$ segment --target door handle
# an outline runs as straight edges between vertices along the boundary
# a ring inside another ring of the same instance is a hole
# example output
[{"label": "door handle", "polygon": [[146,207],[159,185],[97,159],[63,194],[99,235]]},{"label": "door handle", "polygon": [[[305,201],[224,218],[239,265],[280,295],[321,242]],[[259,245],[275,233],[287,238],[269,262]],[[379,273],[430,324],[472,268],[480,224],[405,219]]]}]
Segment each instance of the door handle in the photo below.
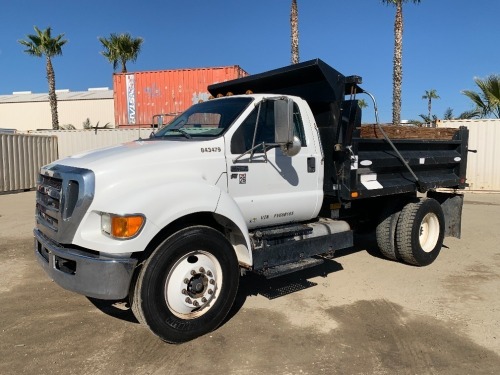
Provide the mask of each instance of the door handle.
[{"label": "door handle", "polygon": [[315,157],[308,157],[307,160],[307,172],[310,173],[315,173],[316,169]]}]

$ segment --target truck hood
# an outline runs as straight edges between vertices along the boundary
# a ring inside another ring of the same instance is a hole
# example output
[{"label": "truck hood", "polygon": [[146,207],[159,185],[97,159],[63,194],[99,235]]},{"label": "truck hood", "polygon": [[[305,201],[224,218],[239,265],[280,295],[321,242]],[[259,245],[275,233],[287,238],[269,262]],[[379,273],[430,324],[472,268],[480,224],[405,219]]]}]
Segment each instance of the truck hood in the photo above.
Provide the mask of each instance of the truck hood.
[{"label": "truck hood", "polygon": [[[224,149],[224,139],[221,137],[216,139],[204,141],[141,140],[130,142],[119,145],[78,154],[57,161],[53,163],[92,170],[96,177],[96,181],[117,183],[119,180],[130,179],[132,175],[134,179],[162,178],[158,175],[164,176],[169,175],[172,179],[176,173],[188,174],[200,176],[209,183],[214,183],[225,170]],[[208,149],[218,152],[204,152]]]}]

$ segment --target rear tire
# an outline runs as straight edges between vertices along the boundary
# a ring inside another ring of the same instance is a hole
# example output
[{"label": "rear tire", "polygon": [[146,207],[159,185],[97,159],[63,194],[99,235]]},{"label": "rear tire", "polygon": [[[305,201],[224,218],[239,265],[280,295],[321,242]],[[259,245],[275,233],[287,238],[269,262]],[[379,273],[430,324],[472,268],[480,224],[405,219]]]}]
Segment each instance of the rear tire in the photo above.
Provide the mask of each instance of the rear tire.
[{"label": "rear tire", "polygon": [[441,206],[436,200],[428,198],[429,199],[423,199],[415,203],[408,203],[403,209],[400,215],[396,231],[397,251],[404,262],[418,266],[425,266],[430,264],[436,259],[440,252],[444,237],[444,227],[445,223],[443,211]]},{"label": "rear tire", "polygon": [[387,258],[393,260],[399,260],[400,257],[397,251],[396,240],[396,236],[397,226],[403,204],[398,202],[398,203],[387,206],[382,210],[382,214],[379,220],[379,222],[376,228],[376,238],[378,247],[381,253]]},{"label": "rear tire", "polygon": [[209,227],[197,226],[181,230],[168,238],[155,250],[140,270],[130,298],[133,311],[138,321],[147,325],[149,329],[163,340],[172,343],[179,343],[191,340],[215,329],[221,324],[231,308],[237,293],[239,278],[238,262],[233,248],[221,233]]}]

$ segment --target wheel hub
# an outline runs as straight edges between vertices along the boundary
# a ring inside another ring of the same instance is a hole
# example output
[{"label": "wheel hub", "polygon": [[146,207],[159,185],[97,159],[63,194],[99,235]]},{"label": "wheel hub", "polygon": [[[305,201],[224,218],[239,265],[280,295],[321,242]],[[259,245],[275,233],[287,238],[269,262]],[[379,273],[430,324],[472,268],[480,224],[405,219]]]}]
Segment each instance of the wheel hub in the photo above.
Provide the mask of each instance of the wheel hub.
[{"label": "wheel hub", "polygon": [[190,269],[184,280],[184,284],[187,284],[186,289],[182,289],[181,293],[188,295],[184,300],[185,307],[192,309],[200,309],[209,304],[211,300],[215,295],[215,288],[216,284],[213,272],[211,270],[201,267],[198,269]]},{"label": "wheel hub", "polygon": [[177,316],[186,319],[192,319],[202,315],[208,311],[215,302],[218,296],[218,290],[222,284],[222,276],[219,263],[215,257],[207,252],[199,251],[194,251],[186,255],[178,260],[169,273],[164,289],[165,302],[171,311]]},{"label": "wheel hub", "polygon": [[193,298],[198,298],[199,296],[204,294],[204,292],[208,285],[209,281],[206,275],[200,274],[196,274],[196,275],[192,277],[188,284],[187,291],[189,296]]}]

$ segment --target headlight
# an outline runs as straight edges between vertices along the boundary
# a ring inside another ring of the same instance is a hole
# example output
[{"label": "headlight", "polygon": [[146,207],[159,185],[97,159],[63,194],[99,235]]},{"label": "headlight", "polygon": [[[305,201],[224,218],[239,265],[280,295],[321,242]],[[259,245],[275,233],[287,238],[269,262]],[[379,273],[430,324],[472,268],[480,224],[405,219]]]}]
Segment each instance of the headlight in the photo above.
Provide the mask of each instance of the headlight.
[{"label": "headlight", "polygon": [[140,231],[144,225],[145,221],[145,217],[141,214],[125,215],[118,215],[107,213],[101,213],[101,230],[107,235],[114,238],[121,239],[129,239],[135,237]]}]

